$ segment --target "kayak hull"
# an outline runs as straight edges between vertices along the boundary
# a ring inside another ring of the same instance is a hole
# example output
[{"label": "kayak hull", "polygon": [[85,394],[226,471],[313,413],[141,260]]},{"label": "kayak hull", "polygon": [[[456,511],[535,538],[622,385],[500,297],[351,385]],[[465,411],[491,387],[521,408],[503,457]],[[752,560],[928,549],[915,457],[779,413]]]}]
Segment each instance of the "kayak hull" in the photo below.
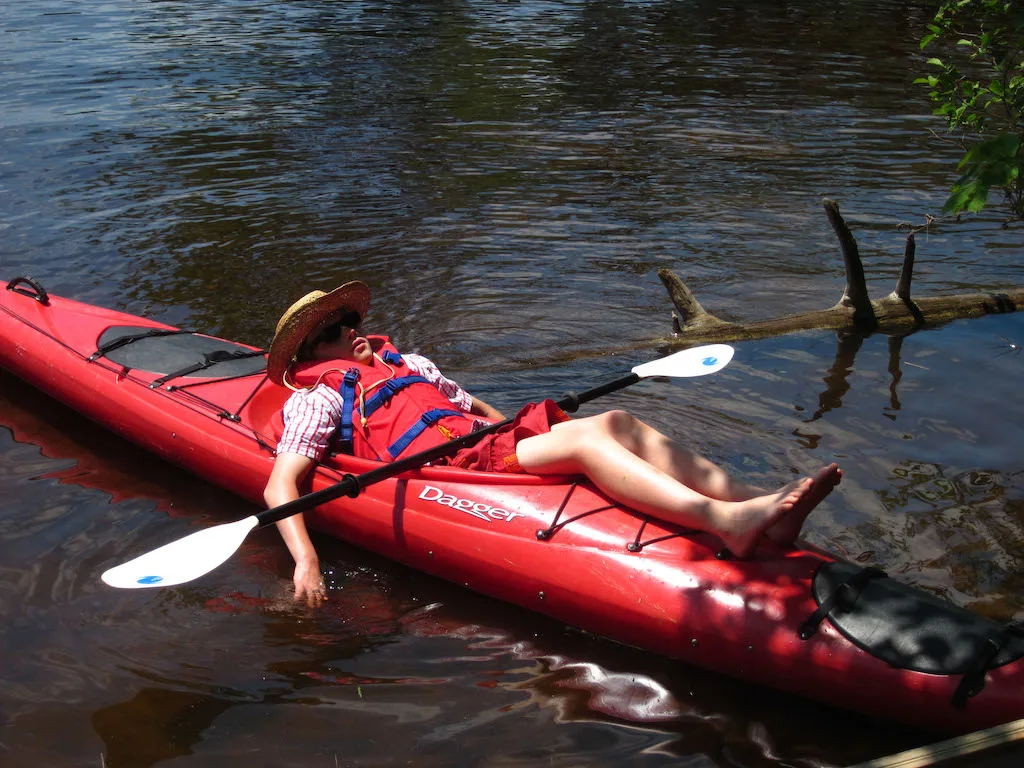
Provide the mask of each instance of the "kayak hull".
[{"label": "kayak hull", "polygon": [[[815,574],[834,559],[822,552],[763,546],[754,558],[742,561],[720,558],[721,543],[711,535],[681,531],[613,503],[590,484],[570,478],[481,473],[442,467],[425,467],[370,486],[357,499],[339,498],[305,514],[311,527],[420,570],[614,640],[739,678],[893,721],[948,732],[966,732],[1024,717],[1024,661],[1017,659],[983,672],[980,691],[955,705],[963,674],[930,674],[896,667],[851,642],[828,616],[803,640],[800,628],[820,605],[813,592]],[[90,360],[112,327],[174,331],[169,325],[56,297],[38,295],[34,289],[0,283],[0,366],[119,435],[256,504],[262,504],[262,492],[273,466],[276,425],[287,392],[258,373],[224,378],[213,369],[153,386],[167,371],[140,370],[115,361],[116,353]],[[375,462],[337,456],[316,469],[306,490],[317,490],[380,465]]]}]

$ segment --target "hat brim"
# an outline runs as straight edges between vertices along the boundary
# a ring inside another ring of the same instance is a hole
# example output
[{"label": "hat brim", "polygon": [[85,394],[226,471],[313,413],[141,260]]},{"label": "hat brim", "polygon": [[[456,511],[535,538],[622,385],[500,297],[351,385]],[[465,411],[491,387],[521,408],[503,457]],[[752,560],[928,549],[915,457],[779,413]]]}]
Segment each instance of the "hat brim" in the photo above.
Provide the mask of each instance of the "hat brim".
[{"label": "hat brim", "polygon": [[370,301],[370,291],[367,285],[360,281],[351,281],[328,293],[313,291],[290,306],[279,322],[268,353],[267,374],[271,381],[277,384],[283,384],[285,375],[304,340],[314,331],[331,324],[347,312],[357,312],[362,319],[368,310]]}]

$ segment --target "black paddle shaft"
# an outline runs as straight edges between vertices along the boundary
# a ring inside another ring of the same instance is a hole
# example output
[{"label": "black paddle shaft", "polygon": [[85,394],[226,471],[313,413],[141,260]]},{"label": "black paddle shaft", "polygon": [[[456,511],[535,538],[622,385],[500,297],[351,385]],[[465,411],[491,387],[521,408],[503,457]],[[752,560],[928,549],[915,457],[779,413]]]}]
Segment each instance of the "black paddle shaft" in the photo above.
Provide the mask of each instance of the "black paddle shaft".
[{"label": "black paddle shaft", "polygon": [[[417,469],[428,463],[450,456],[462,449],[471,446],[483,437],[512,423],[514,419],[510,418],[464,436],[418,453],[401,460],[383,464],[379,467],[358,476],[347,474],[337,483],[284,504],[264,511],[256,515],[260,528],[343,496],[357,497],[363,489],[378,482],[384,481],[407,471]],[[556,404],[567,412],[574,412],[580,405],[638,382],[641,378],[637,373],[631,373],[616,380],[578,394],[567,395]]]}]

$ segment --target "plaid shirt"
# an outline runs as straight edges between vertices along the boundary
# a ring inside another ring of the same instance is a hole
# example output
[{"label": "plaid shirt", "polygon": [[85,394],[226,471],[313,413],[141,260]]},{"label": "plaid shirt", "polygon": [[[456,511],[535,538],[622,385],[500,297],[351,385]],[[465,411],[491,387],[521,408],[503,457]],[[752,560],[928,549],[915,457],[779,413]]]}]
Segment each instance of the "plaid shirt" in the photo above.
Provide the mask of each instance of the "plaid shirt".
[{"label": "plaid shirt", "polygon": [[[340,421],[343,405],[341,394],[323,383],[311,389],[293,393],[283,407],[284,430],[277,447],[277,454],[286,453],[297,454],[319,461],[328,448]],[[455,407],[464,412],[469,412],[473,401],[471,395],[455,382],[445,377],[431,360],[421,355],[403,354],[403,361],[414,373],[424,377],[452,402]],[[490,423],[478,418],[472,425],[473,431]]]}]

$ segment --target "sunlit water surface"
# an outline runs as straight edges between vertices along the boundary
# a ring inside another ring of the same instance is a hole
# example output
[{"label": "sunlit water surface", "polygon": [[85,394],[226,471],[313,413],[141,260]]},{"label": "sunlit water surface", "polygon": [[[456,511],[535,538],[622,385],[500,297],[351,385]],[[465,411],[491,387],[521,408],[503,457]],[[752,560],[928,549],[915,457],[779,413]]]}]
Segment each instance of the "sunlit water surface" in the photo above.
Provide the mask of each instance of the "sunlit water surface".
[{"label": "sunlit water surface", "polygon": [[[655,273],[668,267],[686,279],[706,308],[727,319],[760,319],[833,305],[844,282],[838,246],[820,206],[823,195],[837,198],[859,241],[873,296],[892,291],[903,256],[903,221],[918,226],[941,208],[959,153],[929,136],[941,127],[915,78],[925,69],[917,41],[931,13],[928,4],[878,0],[796,4],[693,2],[46,2],[31,0],[0,9],[0,279],[31,273],[52,292],[263,345],[290,299],[358,276],[374,288],[370,326],[431,357],[476,393],[507,411],[530,399],[604,381],[667,350],[671,305]],[[331,603],[317,612],[290,603],[288,556],[272,531],[254,535],[230,563],[196,584],[161,592],[114,593],[98,581],[104,568],[205,524],[251,514],[251,507],[132,448],[0,372],[0,763],[11,766],[428,765],[840,765],[927,742],[929,735],[876,723],[620,647],[410,571],[339,543],[317,540],[331,571]],[[847,470],[842,486],[808,522],[809,540],[1000,619],[1024,616],[1021,366],[1024,318],[1010,315],[954,323],[895,342],[880,336],[839,343],[832,333],[809,333],[738,345],[735,363],[713,378],[644,384],[588,407],[624,407],[756,483],[775,484],[835,459]],[[1024,235],[996,210],[960,224],[939,224],[918,234],[917,296],[1005,288],[1024,281]]]}]

